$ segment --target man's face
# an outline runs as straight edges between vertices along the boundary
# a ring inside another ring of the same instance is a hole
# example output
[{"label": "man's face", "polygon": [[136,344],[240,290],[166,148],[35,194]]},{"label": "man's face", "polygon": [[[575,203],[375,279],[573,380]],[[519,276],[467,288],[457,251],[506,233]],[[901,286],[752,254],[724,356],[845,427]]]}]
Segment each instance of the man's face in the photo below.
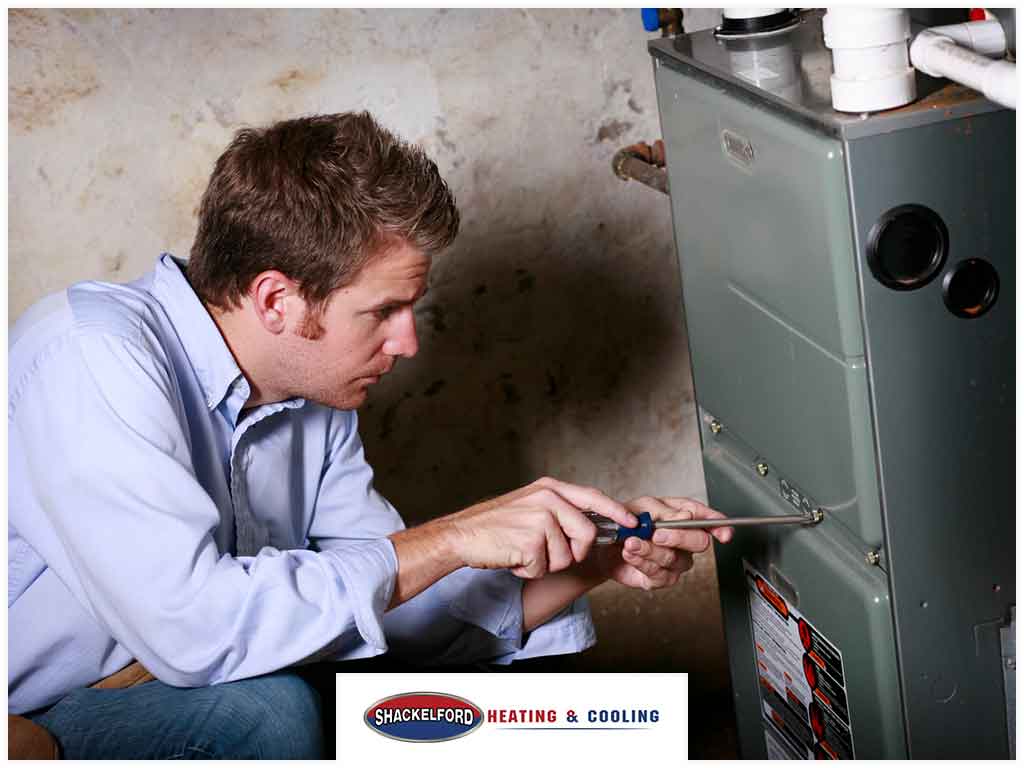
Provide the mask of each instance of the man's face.
[{"label": "man's face", "polygon": [[395,245],[365,266],[352,284],[331,294],[319,322],[323,332],[315,339],[304,338],[296,328],[288,338],[280,364],[286,368],[281,372],[288,380],[290,393],[338,409],[356,409],[366,401],[368,387],[390,370],[398,357],[413,357],[418,350],[413,304],[426,293],[430,259],[414,247],[404,243]]}]

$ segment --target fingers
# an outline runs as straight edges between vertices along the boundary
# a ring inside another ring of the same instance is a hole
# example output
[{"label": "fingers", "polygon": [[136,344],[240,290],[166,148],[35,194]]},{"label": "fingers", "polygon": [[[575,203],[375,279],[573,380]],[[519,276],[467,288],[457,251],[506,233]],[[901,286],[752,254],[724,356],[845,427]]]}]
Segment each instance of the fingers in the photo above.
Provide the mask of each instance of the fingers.
[{"label": "fingers", "polygon": [[[668,510],[666,517],[657,517],[652,511],[652,518],[669,520],[674,519],[723,519],[727,516],[705,505],[698,501],[683,497],[663,497],[658,499]],[[727,543],[733,538],[734,530],[731,526],[709,529],[711,534],[722,543]]]},{"label": "fingers", "polygon": [[[547,560],[547,569],[553,572],[563,570],[574,563],[574,553],[571,548],[572,545],[581,546],[585,543],[584,539],[570,537],[568,541],[564,532],[564,529],[549,516],[544,530]],[[590,542],[594,537],[594,532],[589,530]]]},{"label": "fingers", "polygon": [[692,569],[694,562],[692,554],[685,552],[680,552],[674,565],[668,569],[680,575]]},{"label": "fingers", "polygon": [[630,537],[624,546],[624,551],[647,560],[662,568],[670,568],[678,558],[678,551],[667,547],[657,546],[648,541],[644,541],[635,537]]},{"label": "fingers", "polygon": [[651,560],[639,555],[628,543],[623,547],[622,556],[624,561],[647,578],[640,584],[646,588],[654,588],[666,584],[672,573]]},{"label": "fingers", "polygon": [[693,558],[690,552],[678,549],[654,545],[650,542],[631,537],[623,548],[624,554],[628,554],[632,557],[641,559],[659,568],[680,573],[690,569],[693,564]]},{"label": "fingers", "polygon": [[574,561],[579,562],[585,559],[596,537],[596,528],[583,512],[567,501],[555,490],[542,487],[523,501],[537,504],[549,513],[548,522],[544,527],[549,541],[550,569],[557,570],[567,567]]},{"label": "fingers", "polygon": [[622,554],[623,560],[637,572],[640,578],[629,579],[633,585],[648,589],[655,589],[676,585],[682,573],[692,568],[693,560],[691,554],[653,546],[636,538],[629,538],[623,548]]},{"label": "fingers", "polygon": [[591,510],[611,519],[621,525],[634,528],[639,522],[633,513],[628,510],[626,506],[594,488],[570,484],[551,478],[546,477],[536,481],[535,485],[555,491],[579,510]]},{"label": "fingers", "polygon": [[545,575],[548,571],[549,564],[545,537],[531,546],[525,547],[521,559],[524,564],[511,570],[512,575],[526,579],[536,579]]},{"label": "fingers", "polygon": [[[711,540],[707,532],[699,529],[677,530],[664,529],[655,531],[652,541],[658,545],[695,552],[703,552],[710,546]],[[629,507],[650,513],[654,520],[666,520],[691,519],[693,505],[698,503],[686,498],[686,505],[680,508],[667,504],[667,500],[650,497],[642,497],[629,502]]]},{"label": "fingers", "polygon": [[[621,550],[622,566],[612,576],[622,584],[648,590],[671,586],[677,583],[681,575],[693,567],[693,553],[703,552],[710,546],[711,538],[708,532],[700,529],[661,529],[655,531],[651,541],[646,541],[633,537],[627,539]],[[725,515],[694,500],[681,497],[658,498],[646,496],[627,502],[626,507],[635,512],[648,512],[654,520],[707,519],[722,519]],[[731,528],[712,529],[714,537],[724,543],[730,540],[733,532]]]}]

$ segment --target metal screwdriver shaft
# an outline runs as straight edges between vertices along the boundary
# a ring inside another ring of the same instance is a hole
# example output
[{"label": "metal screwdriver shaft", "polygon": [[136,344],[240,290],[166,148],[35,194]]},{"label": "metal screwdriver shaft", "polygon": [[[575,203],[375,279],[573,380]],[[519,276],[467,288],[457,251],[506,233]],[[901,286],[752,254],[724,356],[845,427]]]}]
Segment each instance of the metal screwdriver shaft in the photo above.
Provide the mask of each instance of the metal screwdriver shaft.
[{"label": "metal screwdriver shaft", "polygon": [[794,515],[774,516],[739,517],[719,519],[703,519],[654,521],[654,529],[703,529],[724,527],[792,524],[811,524],[815,522],[812,517],[805,515]]}]

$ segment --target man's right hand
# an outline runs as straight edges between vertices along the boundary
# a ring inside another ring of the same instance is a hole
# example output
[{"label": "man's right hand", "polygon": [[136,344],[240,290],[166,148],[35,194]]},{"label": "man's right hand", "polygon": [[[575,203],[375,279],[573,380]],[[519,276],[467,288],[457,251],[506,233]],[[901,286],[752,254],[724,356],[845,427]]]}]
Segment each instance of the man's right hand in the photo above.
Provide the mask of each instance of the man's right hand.
[{"label": "man's right hand", "polygon": [[585,559],[596,536],[596,528],[585,516],[585,510],[595,511],[623,525],[634,527],[640,522],[625,506],[596,489],[566,483],[550,478],[542,478],[529,485],[496,498],[479,503],[461,511],[391,535],[398,559],[398,574],[390,607],[401,604],[452,571],[464,566],[493,569],[510,569],[515,576],[536,579]]},{"label": "man's right hand", "polygon": [[514,575],[528,579],[540,578],[547,573],[559,571],[585,559],[596,537],[596,526],[585,517],[585,510],[592,510],[631,528],[639,522],[625,506],[593,488],[574,485],[549,478],[542,478],[529,485],[499,497],[482,502],[448,517],[454,533],[453,545],[460,560],[466,565],[478,568],[510,569]]}]

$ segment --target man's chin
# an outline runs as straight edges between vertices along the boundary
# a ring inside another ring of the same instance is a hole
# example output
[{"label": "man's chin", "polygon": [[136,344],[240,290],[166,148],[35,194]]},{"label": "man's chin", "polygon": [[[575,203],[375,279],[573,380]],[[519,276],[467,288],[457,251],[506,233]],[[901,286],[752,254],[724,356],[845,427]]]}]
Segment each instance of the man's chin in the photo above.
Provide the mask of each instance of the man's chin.
[{"label": "man's chin", "polygon": [[368,401],[368,391],[364,386],[360,391],[353,393],[349,393],[343,400],[342,404],[335,406],[338,410],[355,410],[363,406]]},{"label": "man's chin", "polygon": [[324,406],[338,410],[355,410],[363,406],[366,402],[368,398],[368,384],[363,384],[355,387],[341,395],[319,396],[306,397],[307,399]]}]

